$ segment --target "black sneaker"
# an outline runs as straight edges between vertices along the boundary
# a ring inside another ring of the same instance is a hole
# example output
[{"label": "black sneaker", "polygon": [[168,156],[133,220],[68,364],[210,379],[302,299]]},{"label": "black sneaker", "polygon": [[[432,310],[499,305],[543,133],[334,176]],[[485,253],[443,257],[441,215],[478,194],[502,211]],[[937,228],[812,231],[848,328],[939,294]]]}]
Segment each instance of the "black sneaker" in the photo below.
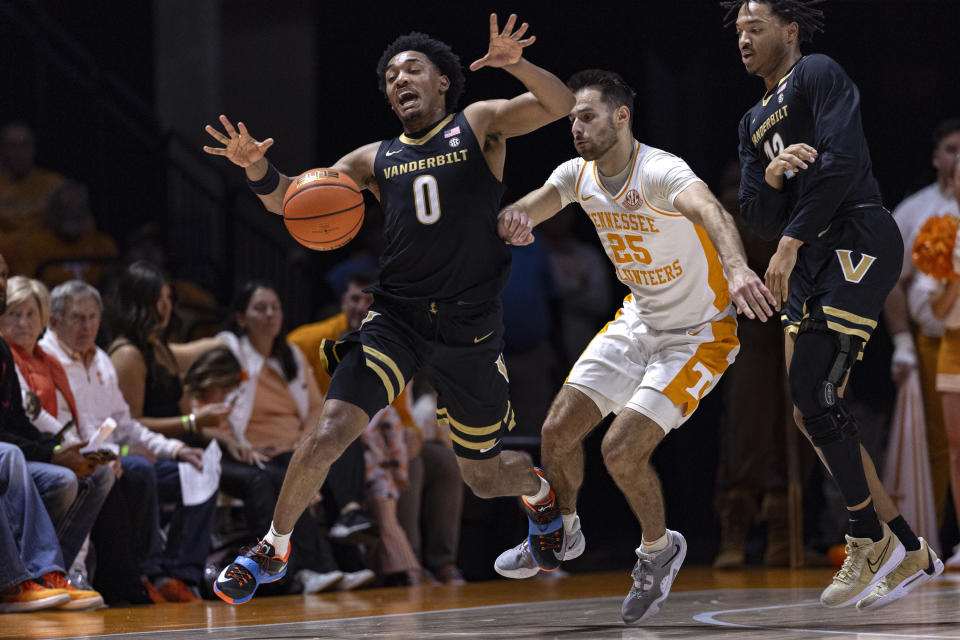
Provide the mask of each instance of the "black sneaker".
[{"label": "black sneaker", "polygon": [[370,544],[378,538],[378,530],[375,521],[358,508],[349,511],[339,517],[330,528],[328,536],[337,542],[359,544],[363,543]]},{"label": "black sneaker", "polygon": [[[521,502],[529,520],[528,539],[529,548],[532,556],[537,565],[541,570],[550,571],[557,569],[562,561],[565,542],[565,533],[560,512],[556,504],[555,494],[551,489],[546,500],[536,504],[530,504],[521,495]],[[539,476],[545,477],[541,469],[535,468]]]},{"label": "black sneaker", "polygon": [[259,541],[257,545],[239,556],[221,572],[214,584],[214,593],[223,600],[232,604],[241,604],[250,601],[259,585],[274,582],[282,578],[286,573],[290,550],[289,544],[287,554],[283,557],[278,556],[273,545],[264,541]]}]

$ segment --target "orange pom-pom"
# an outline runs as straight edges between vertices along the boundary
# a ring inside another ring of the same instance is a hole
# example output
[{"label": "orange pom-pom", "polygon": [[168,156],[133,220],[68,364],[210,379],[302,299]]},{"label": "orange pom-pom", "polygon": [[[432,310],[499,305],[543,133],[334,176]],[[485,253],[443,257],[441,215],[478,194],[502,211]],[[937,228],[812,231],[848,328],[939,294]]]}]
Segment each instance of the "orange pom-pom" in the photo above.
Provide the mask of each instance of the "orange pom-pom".
[{"label": "orange pom-pom", "polygon": [[930,217],[920,229],[913,246],[911,256],[915,266],[918,270],[939,280],[953,280],[960,279],[959,275],[953,270],[952,257],[960,218],[948,214]]}]

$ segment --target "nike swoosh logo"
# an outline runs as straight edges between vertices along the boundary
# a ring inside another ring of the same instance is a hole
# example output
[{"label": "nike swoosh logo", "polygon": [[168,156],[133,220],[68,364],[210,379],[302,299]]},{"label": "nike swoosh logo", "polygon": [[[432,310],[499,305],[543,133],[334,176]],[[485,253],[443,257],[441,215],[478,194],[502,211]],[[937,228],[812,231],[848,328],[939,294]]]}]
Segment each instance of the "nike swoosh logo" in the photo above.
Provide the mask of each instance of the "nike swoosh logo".
[{"label": "nike swoosh logo", "polygon": [[394,155],[403,151],[403,149],[399,149],[401,150],[391,151],[389,151],[385,152],[385,156],[390,156]]},{"label": "nike swoosh logo", "polygon": [[491,447],[480,449],[480,453],[485,453],[495,448],[500,442],[500,440],[497,440]]},{"label": "nike swoosh logo", "polygon": [[686,332],[691,336],[696,336],[700,334],[706,327],[700,327],[702,328],[695,332],[690,331]]},{"label": "nike swoosh logo", "polygon": [[593,198],[594,196],[595,195],[592,195],[588,196],[582,196],[581,199],[582,202],[585,202]]},{"label": "nike swoosh logo", "polygon": [[892,542],[892,538],[888,538],[887,542],[881,553],[877,559],[876,563],[873,562],[868,558],[867,562],[869,570],[873,573],[876,574],[878,570],[882,567],[885,558]]},{"label": "nike swoosh logo", "polygon": [[679,554],[680,550],[681,549],[679,544],[675,544],[675,550],[673,554],[671,556],[661,567],[665,567],[670,564],[675,557]]},{"label": "nike swoosh logo", "polygon": [[479,343],[483,341],[489,337],[495,332],[493,331],[492,331],[487,334],[481,337],[476,337],[474,338],[474,342],[475,344]]}]

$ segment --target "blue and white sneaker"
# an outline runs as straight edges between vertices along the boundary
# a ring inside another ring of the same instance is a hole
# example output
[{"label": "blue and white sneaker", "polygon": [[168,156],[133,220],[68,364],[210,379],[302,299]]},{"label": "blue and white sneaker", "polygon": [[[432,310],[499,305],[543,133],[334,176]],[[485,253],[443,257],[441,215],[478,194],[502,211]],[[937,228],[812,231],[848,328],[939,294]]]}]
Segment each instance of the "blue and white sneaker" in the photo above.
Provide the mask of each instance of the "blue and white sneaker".
[{"label": "blue and white sneaker", "polygon": [[274,582],[285,576],[290,552],[289,545],[285,557],[278,556],[273,545],[265,541],[258,541],[258,544],[239,556],[221,572],[214,584],[214,593],[224,601],[233,604],[243,604],[251,599],[259,585]]}]

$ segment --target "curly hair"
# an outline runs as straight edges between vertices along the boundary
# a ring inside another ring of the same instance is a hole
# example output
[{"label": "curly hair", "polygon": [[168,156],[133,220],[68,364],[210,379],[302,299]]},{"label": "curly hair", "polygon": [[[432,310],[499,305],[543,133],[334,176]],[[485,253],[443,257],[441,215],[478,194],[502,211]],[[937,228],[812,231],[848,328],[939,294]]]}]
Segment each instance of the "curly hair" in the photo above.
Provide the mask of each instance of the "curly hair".
[{"label": "curly hair", "polygon": [[[821,4],[827,0],[753,0],[770,6],[772,13],[788,24],[795,21],[798,25],[799,31],[798,35],[800,43],[812,41],[814,34],[823,31],[823,22],[824,14],[822,10],[814,8],[814,5]],[[751,0],[721,0],[720,5],[728,10],[724,18],[724,26],[728,27],[736,25],[737,15],[741,7]]]},{"label": "curly hair", "polygon": [[443,76],[448,77],[449,85],[445,95],[445,106],[448,113],[455,111],[464,90],[465,78],[459,57],[453,52],[450,46],[445,43],[420,32],[412,32],[405,35],[400,36],[387,46],[377,64],[376,70],[380,90],[386,98],[386,69],[391,59],[399,53],[405,51],[417,51],[424,54]]}]

